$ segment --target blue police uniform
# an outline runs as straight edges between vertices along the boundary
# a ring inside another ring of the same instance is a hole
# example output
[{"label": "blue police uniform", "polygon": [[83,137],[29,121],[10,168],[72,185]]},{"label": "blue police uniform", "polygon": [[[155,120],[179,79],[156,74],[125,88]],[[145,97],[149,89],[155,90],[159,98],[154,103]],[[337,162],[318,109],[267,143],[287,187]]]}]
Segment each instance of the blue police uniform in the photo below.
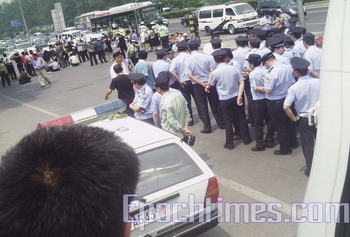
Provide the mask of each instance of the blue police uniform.
[{"label": "blue police uniform", "polygon": [[146,84],[145,84],[139,89],[135,89],[135,97],[133,102],[143,109],[143,112],[135,112],[134,114],[135,118],[139,119],[140,120],[145,120],[149,123],[152,119],[151,104],[153,93],[152,89]]},{"label": "blue police uniform", "polygon": [[[205,88],[201,85],[197,84],[192,80],[196,100],[195,100],[197,108],[198,113],[200,118],[204,124],[204,129],[200,132],[205,133],[211,133],[211,125],[208,108],[208,100],[211,107],[212,112],[219,127],[224,129],[224,123],[221,109],[217,92],[215,88],[211,89],[210,93],[205,92]],[[207,55],[199,52],[195,50],[192,50],[191,55],[185,59],[185,71],[187,75],[192,75],[202,82],[207,84],[210,71],[213,66],[210,61],[210,57]],[[188,42],[190,48],[194,49],[198,48],[200,43],[198,39],[193,39]]]}]

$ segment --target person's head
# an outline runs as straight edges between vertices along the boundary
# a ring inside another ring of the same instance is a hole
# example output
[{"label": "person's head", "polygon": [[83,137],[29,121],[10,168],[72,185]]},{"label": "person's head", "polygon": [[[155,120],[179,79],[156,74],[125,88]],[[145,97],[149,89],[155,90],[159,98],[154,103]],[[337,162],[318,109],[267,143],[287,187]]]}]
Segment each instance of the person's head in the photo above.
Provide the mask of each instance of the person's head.
[{"label": "person's head", "polygon": [[3,57],[7,57],[6,53],[3,53]]},{"label": "person's head", "polygon": [[89,236],[119,237],[126,236],[131,227],[123,222],[123,195],[135,193],[139,175],[139,162],[134,150],[113,133],[97,127],[76,125],[69,125],[39,129],[26,136],[3,156],[0,171],[0,236],[20,237],[49,236],[53,237],[66,236],[84,237]]},{"label": "person's head", "polygon": [[121,64],[123,59],[123,56],[121,52],[116,52],[112,55],[116,64]]},{"label": "person's head", "polygon": [[273,14],[274,19],[275,18],[280,17],[281,13],[280,11],[275,11]]},{"label": "person's head", "polygon": [[189,47],[190,51],[194,51],[198,50],[201,42],[200,41],[197,37],[195,37],[193,38],[187,42],[188,46]]},{"label": "person's head", "polygon": [[268,19],[271,17],[269,13],[267,12],[265,12],[264,17]]},{"label": "person's head", "polygon": [[303,43],[305,47],[305,48],[309,48],[309,47],[314,45],[315,43],[315,35],[311,33],[308,33],[304,34],[303,40]]},{"label": "person's head", "polygon": [[306,76],[308,72],[308,67],[310,66],[310,62],[302,58],[298,57],[294,57],[290,60],[293,71],[293,76],[296,80],[297,79],[303,76]]},{"label": "person's head", "polygon": [[139,59],[141,59],[146,60],[148,56],[148,54],[145,50],[141,50],[139,53]]},{"label": "person's head", "polygon": [[272,52],[270,52],[261,57],[260,61],[262,64],[263,65],[267,67],[268,69],[271,68],[276,61],[276,59]]},{"label": "person's head", "polygon": [[132,82],[135,89],[139,89],[143,87],[144,86],[146,82],[146,78],[145,78],[144,74],[140,73],[131,73],[129,77],[131,81]]},{"label": "person's head", "polygon": [[168,91],[169,91],[169,80],[167,76],[163,74],[160,73],[157,78],[156,78],[154,82],[156,90],[156,91],[162,95]]},{"label": "person's head", "polygon": [[219,49],[221,48],[221,44],[222,40],[218,38],[213,38],[215,39],[211,39],[210,42],[212,46],[213,49],[216,50],[214,49]]},{"label": "person's head", "polygon": [[302,37],[302,35],[304,31],[305,30],[301,27],[295,26],[290,26],[289,29],[289,33],[291,38],[294,42]]},{"label": "person's head", "polygon": [[246,47],[248,44],[248,38],[244,36],[239,36],[234,40],[236,41],[236,45],[239,47]]},{"label": "person's head", "polygon": [[261,30],[263,29],[255,28],[257,29],[253,29],[252,28],[251,33],[253,37],[251,38],[257,38],[261,40],[261,41],[266,39],[268,32],[265,30]]},{"label": "person's head", "polygon": [[261,60],[260,62],[261,56],[258,54],[250,54],[248,57],[248,59],[245,59],[249,62],[249,66],[252,70],[253,69],[260,66],[261,64]]},{"label": "person's head", "polygon": [[232,50],[229,48],[223,48],[220,50],[224,50],[226,53],[225,62],[227,63],[231,62],[231,61],[233,58]]},{"label": "person's head", "polygon": [[187,50],[187,42],[185,41],[181,41],[177,43],[176,46],[179,52],[183,52]]},{"label": "person's head", "polygon": [[172,50],[168,50],[165,55],[166,55],[166,58],[172,60],[174,59],[174,51]]},{"label": "person's head", "polygon": [[36,59],[37,59],[38,55],[35,53],[33,53],[33,58]]},{"label": "person's head", "polygon": [[283,55],[284,51],[284,43],[282,39],[278,38],[269,38],[268,43],[269,41],[269,46],[271,51],[280,54],[278,55]]},{"label": "person's head", "polygon": [[31,50],[29,50],[29,52],[32,56],[33,55],[33,51]]},{"label": "person's head", "polygon": [[165,59],[166,55],[166,53],[167,49],[165,48],[163,48],[159,50],[155,53],[157,57],[157,60],[161,60]]},{"label": "person's head", "polygon": [[212,55],[214,59],[217,64],[224,63],[225,61],[225,57],[226,59],[227,54],[225,50],[220,49],[215,51],[212,54]]},{"label": "person's head", "polygon": [[260,39],[256,38],[253,38],[249,39],[249,44],[250,48],[254,48],[258,49],[260,47],[261,41]]},{"label": "person's head", "polygon": [[114,72],[118,75],[122,74],[123,73],[123,69],[121,65],[120,64],[116,64],[113,68]]}]

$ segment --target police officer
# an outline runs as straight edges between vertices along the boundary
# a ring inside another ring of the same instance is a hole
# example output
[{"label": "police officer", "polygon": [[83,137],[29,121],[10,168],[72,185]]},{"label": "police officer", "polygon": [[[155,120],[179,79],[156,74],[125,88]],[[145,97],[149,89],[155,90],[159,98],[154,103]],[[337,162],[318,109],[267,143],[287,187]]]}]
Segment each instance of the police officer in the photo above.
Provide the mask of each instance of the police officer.
[{"label": "police officer", "polygon": [[165,61],[166,59],[166,54],[167,50],[166,48],[162,48],[155,53],[157,57],[157,61],[153,63],[152,67],[154,76],[155,78],[158,77],[158,74],[163,71],[169,71],[170,65],[169,63]]},{"label": "police officer", "polygon": [[[294,122],[297,122],[299,129],[301,140],[303,153],[306,161],[306,168],[305,173],[308,177],[311,170],[314,146],[314,140],[316,136],[316,130],[315,125],[309,125],[308,120],[308,112],[314,107],[317,102],[319,97],[320,80],[312,78],[307,75],[310,64],[307,60],[300,58],[296,57],[291,59],[291,64],[293,68],[293,75],[298,81],[288,89],[288,93],[286,98],[284,102],[284,109],[289,118]],[[290,107],[293,103],[295,103],[295,109],[297,113],[295,116]]]},{"label": "police officer", "polygon": [[159,23],[161,24],[160,27],[158,29],[160,39],[162,46],[162,48],[169,48],[169,31],[167,26],[162,22]]},{"label": "police officer", "polygon": [[134,114],[135,118],[153,125],[153,123],[151,108],[151,103],[153,92],[151,88],[146,84],[146,79],[144,75],[140,73],[134,73],[129,76],[130,79],[133,84],[135,92],[135,97],[133,101],[129,106],[135,113]]},{"label": "police officer", "polygon": [[288,155],[292,152],[291,148],[297,146],[296,135],[295,129],[292,124],[290,120],[284,112],[283,107],[283,103],[285,98],[287,94],[288,89],[294,82],[292,75],[292,68],[286,65],[277,62],[275,57],[272,52],[262,56],[261,61],[266,68],[267,66],[268,72],[264,78],[264,87],[263,91],[265,92],[267,100],[267,106],[270,113],[273,124],[278,134],[278,140],[280,145],[280,149],[273,152],[276,155]]},{"label": "police officer", "polygon": [[191,100],[191,95],[195,101],[195,99],[194,92],[192,83],[190,79],[187,75],[185,71],[185,59],[190,55],[186,52],[187,48],[187,42],[185,41],[181,41],[175,46],[177,46],[179,53],[176,57],[172,60],[171,65],[169,70],[174,79],[177,81],[180,86],[179,88],[180,90],[187,102],[187,106],[190,114],[191,120],[189,123],[189,126],[192,126],[194,122],[193,120],[193,116]]},{"label": "police officer", "polygon": [[265,30],[261,30],[263,29],[255,28],[257,29],[252,29],[251,31],[252,37],[257,38],[261,40],[259,50],[263,50],[263,49],[267,48],[266,45],[266,39],[268,32]]},{"label": "police officer", "polygon": [[185,71],[188,76],[192,81],[194,89],[195,98],[198,113],[200,118],[204,123],[204,127],[201,133],[212,133],[211,125],[208,108],[208,100],[213,114],[219,127],[223,129],[224,127],[224,123],[222,113],[216,88],[212,88],[208,94],[205,90],[205,88],[208,82],[209,78],[210,71],[216,66],[211,64],[210,58],[207,54],[199,53],[198,51],[200,44],[200,40],[197,38],[193,38],[188,42],[188,46],[191,52],[191,55],[185,59]]},{"label": "police officer", "polygon": [[218,65],[216,69],[212,71],[212,77],[210,83],[207,84],[206,91],[210,90],[211,86],[215,86],[217,90],[223,114],[224,120],[226,137],[226,141],[224,145],[224,148],[231,150],[234,148],[233,143],[233,121],[237,119],[239,126],[240,134],[245,145],[251,143],[251,139],[247,123],[246,118],[243,101],[244,81],[240,71],[235,67],[230,66],[225,63],[226,51],[222,50],[218,50],[213,52],[212,56],[214,57],[215,61]]},{"label": "police officer", "polygon": [[305,45],[304,47],[302,35],[305,29],[301,27],[297,26],[290,26],[289,28],[289,32],[290,36],[294,43],[295,44],[293,48],[293,56],[296,57],[303,57],[306,50]]},{"label": "police officer", "polygon": [[290,61],[291,58],[293,58],[293,50],[292,50],[294,46],[294,42],[291,40],[290,36],[284,36],[282,37],[284,44],[284,51],[283,56],[287,57]]},{"label": "police officer", "polygon": [[309,73],[310,73],[312,77],[319,78],[320,72],[320,68],[321,60],[322,50],[316,46],[315,45],[315,37],[316,36],[311,33],[306,33],[303,38],[303,42],[306,49],[306,51],[304,55],[304,59],[306,59],[310,64],[309,69]]},{"label": "police officer", "polygon": [[[212,46],[213,52],[214,52],[220,49],[222,45],[221,46],[222,40],[218,38],[213,38],[215,39],[211,39],[210,42]],[[213,54],[209,55],[210,56],[211,64],[215,66],[214,67],[215,69],[217,65],[216,65],[214,57],[211,55]]]},{"label": "police officer", "polygon": [[274,38],[269,38],[269,41],[268,39],[270,49],[275,57],[277,61],[288,66],[290,66],[290,62],[288,58],[283,56],[284,52],[284,43],[282,39],[276,38],[272,37]]},{"label": "police officer", "polygon": [[248,38],[243,36],[239,36],[234,40],[236,41],[237,49],[233,51],[232,50],[233,58],[240,64],[241,68],[241,71],[243,71],[243,65],[245,61],[245,56],[250,50],[250,48],[248,46]]},{"label": "police officer", "polygon": [[[264,92],[264,85],[262,77],[266,76],[267,72],[266,68],[261,66],[260,58],[261,60],[260,54],[250,54],[247,60],[249,64],[251,71],[249,74],[249,78],[251,87],[251,91],[253,99],[252,106],[254,119],[255,137],[256,143],[255,147],[250,148],[253,151],[264,151],[266,147],[273,148],[274,140],[274,130],[272,124],[270,115],[267,106],[266,96]],[[267,126],[267,130],[266,135],[264,140],[264,121]]]}]

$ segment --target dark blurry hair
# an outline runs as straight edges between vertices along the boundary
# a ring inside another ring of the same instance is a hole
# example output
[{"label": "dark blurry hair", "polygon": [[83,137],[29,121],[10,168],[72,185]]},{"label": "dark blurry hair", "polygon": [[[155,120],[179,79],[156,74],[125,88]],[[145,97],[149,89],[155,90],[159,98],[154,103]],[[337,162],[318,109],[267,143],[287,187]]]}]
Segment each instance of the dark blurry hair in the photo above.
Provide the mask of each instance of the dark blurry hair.
[{"label": "dark blurry hair", "polygon": [[147,59],[148,54],[145,50],[141,50],[139,53],[139,58],[144,60]]},{"label": "dark blurry hair", "polygon": [[117,74],[122,72],[123,70],[122,66],[118,64],[116,64],[113,68],[114,72],[117,73]]},{"label": "dark blurry hair", "polygon": [[3,156],[0,168],[0,236],[17,237],[61,237],[65,236],[78,237],[115,237],[122,236],[124,226],[123,219],[123,195],[135,193],[139,172],[139,162],[134,150],[111,132],[95,127],[76,125],[70,125],[37,130],[26,136],[14,147]]},{"label": "dark blurry hair", "polygon": [[120,52],[114,52],[116,53],[112,53],[114,54],[112,55],[114,59],[117,57],[121,55],[124,55]]}]

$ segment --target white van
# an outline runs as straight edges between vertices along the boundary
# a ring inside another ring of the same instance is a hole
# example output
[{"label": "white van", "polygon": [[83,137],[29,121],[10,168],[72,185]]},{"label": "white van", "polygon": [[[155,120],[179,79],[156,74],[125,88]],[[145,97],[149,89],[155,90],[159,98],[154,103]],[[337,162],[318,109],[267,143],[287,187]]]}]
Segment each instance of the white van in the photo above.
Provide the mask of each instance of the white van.
[{"label": "white van", "polygon": [[228,4],[219,5],[211,6],[207,6],[199,9],[198,14],[198,26],[200,31],[205,31],[207,35],[211,35],[214,32],[222,32],[227,31],[232,34],[236,32],[237,29],[241,29],[252,28],[259,25],[259,18],[257,12],[247,3],[230,3]]},{"label": "white van", "polygon": [[81,37],[81,30],[74,30],[72,31],[62,32],[62,37],[66,37],[68,38],[70,36]]}]

